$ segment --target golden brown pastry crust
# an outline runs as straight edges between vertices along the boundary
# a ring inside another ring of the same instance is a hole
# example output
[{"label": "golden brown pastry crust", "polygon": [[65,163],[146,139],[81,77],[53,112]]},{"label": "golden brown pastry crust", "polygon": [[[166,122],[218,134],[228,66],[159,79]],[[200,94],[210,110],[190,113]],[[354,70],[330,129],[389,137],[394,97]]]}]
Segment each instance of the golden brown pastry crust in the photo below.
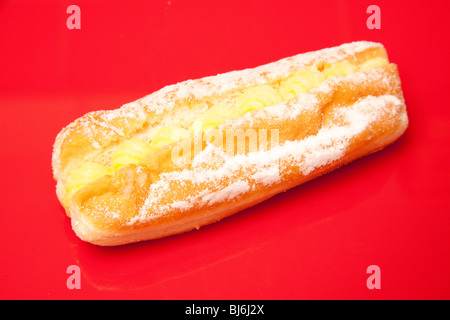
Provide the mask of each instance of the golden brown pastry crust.
[{"label": "golden brown pastry crust", "polygon": [[[191,155],[188,162],[172,162],[173,149],[195,142],[193,137],[165,146],[148,155],[137,165],[126,165],[111,175],[104,176],[78,190],[65,208],[72,221],[73,229],[81,239],[100,245],[117,245],[162,237],[187,231],[214,222],[260,202],[278,193],[289,189],[337,168],[353,160],[383,148],[397,139],[407,129],[408,121],[397,68],[394,63],[345,76],[329,78],[318,87],[280,104],[247,113],[241,118],[228,120],[217,129],[225,138],[227,130],[278,130],[278,142],[263,150],[230,155],[224,147],[202,141],[200,153]],[[212,94],[224,94],[229,91],[277,80],[298,69],[322,63],[331,63],[345,59],[351,61],[376,57],[387,57],[383,45],[367,42],[358,42],[284,59],[261,67],[185,82],[168,87],[117,110],[91,112],[64,128],[55,141],[52,164],[57,185],[57,195],[62,202],[63,186],[68,175],[79,163],[88,159],[106,163],[108,150],[142,130],[173,115],[181,101],[198,101]]]}]

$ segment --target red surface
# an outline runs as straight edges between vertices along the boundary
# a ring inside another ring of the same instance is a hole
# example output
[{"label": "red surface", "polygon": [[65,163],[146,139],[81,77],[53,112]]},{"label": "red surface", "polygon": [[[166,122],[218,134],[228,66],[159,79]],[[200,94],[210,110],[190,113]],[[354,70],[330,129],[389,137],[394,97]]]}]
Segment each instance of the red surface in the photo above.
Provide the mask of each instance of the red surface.
[{"label": "red surface", "polygon": [[[448,107],[449,63],[448,19],[449,1],[169,1],[0,1],[0,159],[2,168],[0,230],[0,298],[77,299],[103,298],[192,299],[302,299],[306,298],[411,299],[450,298],[449,145],[450,111]],[[115,108],[174,82],[255,66],[298,53],[324,48],[355,40],[381,41],[386,47],[391,60],[398,63],[410,119],[410,129],[394,145],[220,222],[193,232],[160,240],[113,248],[96,247],[78,240],[56,198],[51,169],[52,142],[61,128],[88,111]],[[66,7],[76,3],[81,9],[81,30],[68,30]],[[381,9],[381,30],[368,30],[366,7],[376,3]],[[81,269],[81,290],[69,290],[66,285],[68,265],[78,265]],[[366,268],[372,264],[380,266],[381,289],[368,290]]]}]

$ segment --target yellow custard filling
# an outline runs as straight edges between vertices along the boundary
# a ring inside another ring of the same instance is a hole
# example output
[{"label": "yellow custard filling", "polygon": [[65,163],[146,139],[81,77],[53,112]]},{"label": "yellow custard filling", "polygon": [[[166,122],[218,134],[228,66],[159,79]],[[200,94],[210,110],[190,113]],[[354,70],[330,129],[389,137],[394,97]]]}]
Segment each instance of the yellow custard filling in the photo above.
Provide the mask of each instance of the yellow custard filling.
[{"label": "yellow custard filling", "polygon": [[116,170],[123,166],[127,164],[137,164],[143,157],[151,152],[157,148],[146,141],[139,139],[131,139],[125,141],[119,145],[115,151],[112,156],[112,169]]},{"label": "yellow custard filling", "polygon": [[105,175],[112,174],[113,170],[108,167],[99,164],[94,162],[83,162],[79,167],[75,169],[70,173],[66,182],[64,186],[65,189],[64,200],[67,203],[74,194],[81,188],[88,183],[97,179]]},{"label": "yellow custard filling", "polygon": [[269,85],[261,85],[246,89],[242,94],[238,96],[236,101],[237,107],[241,116],[248,112],[261,109],[267,106],[274,105],[281,103],[283,100],[279,93],[276,89]]},{"label": "yellow custard filling", "polygon": [[313,88],[318,87],[326,78],[323,73],[319,71],[317,67],[310,67],[303,70],[297,72],[292,75],[285,80],[280,83],[279,92],[283,99],[284,100],[289,100],[293,98],[299,94],[306,92]]},{"label": "yellow custard filling", "polygon": [[357,65],[347,61],[342,61],[330,64],[323,64],[309,67],[298,71],[276,83],[256,86],[245,89],[236,97],[234,105],[229,105],[221,103],[212,106],[198,117],[188,129],[175,124],[164,126],[158,129],[149,142],[143,139],[135,138],[124,141],[117,147],[112,156],[111,167],[107,167],[93,162],[85,162],[70,173],[65,184],[65,194],[64,198],[67,202],[75,192],[88,183],[108,174],[112,174],[121,167],[128,164],[138,164],[145,156],[162,147],[188,137],[196,130],[207,130],[218,126],[227,120],[238,118],[251,111],[259,110],[265,107],[275,105],[294,98],[299,94],[317,87],[329,77],[346,76],[359,71],[365,71],[372,68],[383,66],[389,63],[386,58],[376,57]]},{"label": "yellow custard filling", "polygon": [[200,129],[205,131],[211,128],[214,128],[225,122],[227,120],[236,118],[240,116],[239,110],[232,106],[227,105],[223,104],[219,104],[210,108],[205,112],[200,115],[189,128],[189,131],[191,134],[196,130]]}]

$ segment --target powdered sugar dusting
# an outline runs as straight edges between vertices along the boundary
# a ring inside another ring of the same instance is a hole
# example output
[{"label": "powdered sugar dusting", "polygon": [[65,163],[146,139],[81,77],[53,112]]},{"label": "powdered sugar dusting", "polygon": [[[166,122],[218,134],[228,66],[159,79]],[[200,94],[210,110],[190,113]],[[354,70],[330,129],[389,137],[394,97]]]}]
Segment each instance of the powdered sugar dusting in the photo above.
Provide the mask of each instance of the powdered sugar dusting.
[{"label": "powdered sugar dusting", "polygon": [[[73,130],[82,130],[91,143],[93,148],[98,150],[118,137],[122,137],[126,134],[119,127],[114,124],[114,120],[122,120],[126,123],[120,123],[120,127],[130,127],[126,125],[133,120],[143,124],[152,114],[162,114],[171,110],[182,100],[199,100],[208,96],[213,92],[218,95],[246,86],[258,85],[282,78],[287,76],[295,70],[319,61],[332,63],[368,49],[383,46],[378,43],[363,41],[359,41],[317,51],[300,54],[254,68],[229,72],[196,80],[189,80],[165,87],[136,101],[128,103],[116,110],[100,111],[88,114],[74,122],[61,131],[56,140],[54,146],[52,159],[54,176],[59,176],[60,164],[60,155],[62,142],[68,137]],[[97,117],[95,129],[92,125],[93,116]],[[267,108],[267,112],[275,112],[280,109]]]},{"label": "powdered sugar dusting", "polygon": [[[300,54],[250,69],[239,70],[202,78],[198,80],[189,80],[165,87],[158,91],[144,97],[138,100],[141,105],[147,106],[149,110],[157,114],[161,114],[172,109],[179,100],[201,99],[209,95],[213,92],[218,95],[246,86],[258,85],[285,77],[292,73],[295,70],[311,64],[316,60],[331,63],[344,59],[371,48],[380,47],[381,44],[372,42],[362,41],[349,43],[336,47],[323,49],[317,51]],[[169,95],[170,99],[166,99]]]},{"label": "powdered sugar dusting", "polygon": [[212,205],[216,203],[228,200],[228,201],[250,190],[250,186],[248,182],[244,181],[237,181],[223,189],[210,193],[206,194],[202,199],[202,204],[208,205]]},{"label": "powdered sugar dusting", "polygon": [[268,186],[280,180],[280,169],[278,165],[270,165],[272,166],[262,168],[262,169],[251,176],[251,179],[255,181],[257,183],[259,183],[263,185]]},{"label": "powdered sugar dusting", "polygon": [[[370,96],[366,97],[347,107],[340,109],[338,113],[344,120],[344,124],[339,125],[325,126],[315,135],[296,141],[288,141],[269,150],[252,152],[245,155],[228,156],[223,150],[210,144],[198,155],[194,158],[192,169],[188,170],[168,172],[161,174],[160,179],[151,185],[148,197],[138,215],[129,220],[129,225],[144,222],[165,214],[172,209],[187,210],[195,206],[200,207],[220,202],[229,201],[239,196],[250,193],[260,184],[267,186],[283,182],[283,177],[289,174],[288,169],[294,165],[303,175],[307,175],[316,169],[340,158],[345,154],[351,139],[359,135],[382,116],[388,114],[397,114],[403,102],[395,96],[390,95],[378,96]],[[175,186],[205,186],[194,190],[200,190],[183,199],[172,199],[171,203],[164,202],[165,196]],[[209,169],[205,169],[212,158],[218,159],[219,166]],[[223,186],[223,180],[227,181],[227,186]]]}]

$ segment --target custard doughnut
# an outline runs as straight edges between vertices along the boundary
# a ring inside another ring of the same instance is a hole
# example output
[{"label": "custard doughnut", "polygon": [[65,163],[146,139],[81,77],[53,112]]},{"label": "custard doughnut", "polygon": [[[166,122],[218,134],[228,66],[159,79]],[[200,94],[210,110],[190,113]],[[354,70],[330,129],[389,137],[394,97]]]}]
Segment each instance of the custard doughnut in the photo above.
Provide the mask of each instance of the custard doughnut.
[{"label": "custard doughnut", "polygon": [[71,221],[73,229],[81,239],[99,245],[118,245],[163,237],[191,230],[212,223],[337,168],[353,160],[381,149],[395,141],[407,128],[408,120],[397,66],[389,62],[383,44],[361,41],[290,57],[251,69],[230,72],[171,85],[115,110],[90,112],[67,126],[58,135],[54,144],[52,163],[57,195]]}]

